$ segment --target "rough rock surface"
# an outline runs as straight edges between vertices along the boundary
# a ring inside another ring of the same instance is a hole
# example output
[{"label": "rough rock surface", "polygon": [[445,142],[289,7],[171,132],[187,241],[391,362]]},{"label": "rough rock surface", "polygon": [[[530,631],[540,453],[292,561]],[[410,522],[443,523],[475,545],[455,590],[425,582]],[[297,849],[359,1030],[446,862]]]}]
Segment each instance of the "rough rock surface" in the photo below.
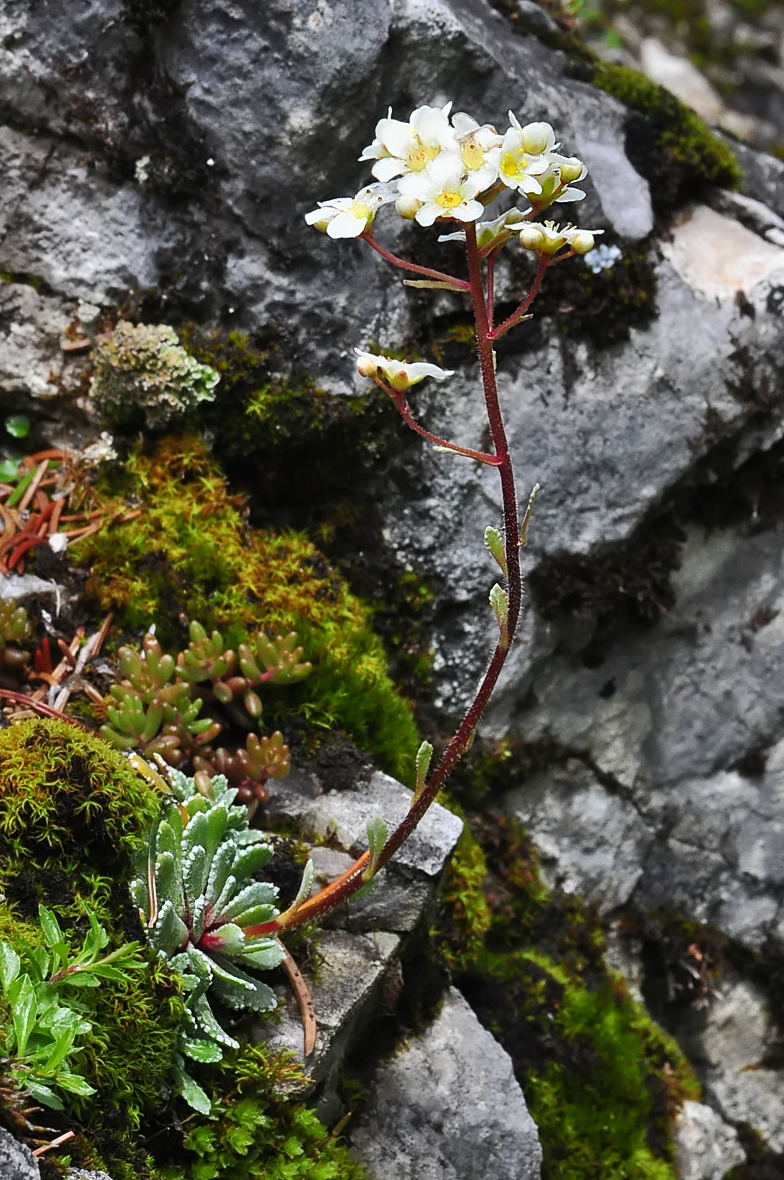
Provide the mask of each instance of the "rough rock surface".
[{"label": "rough rock surface", "polygon": [[770,1049],[775,1040],[776,1031],[771,1022],[764,996],[758,988],[743,979],[723,985],[706,1012],[688,1015],[679,1031],[679,1037],[699,1072],[703,1082],[706,1097],[727,1122],[736,1124],[747,1123],[760,1131],[773,1151],[784,1152],[784,1088],[781,1070],[770,1068]]},{"label": "rough rock surface", "polygon": [[[424,327],[460,316],[459,297],[411,292],[357,243],[334,243],[306,228],[302,216],[317,200],[354,191],[369,173],[355,160],[381,113],[449,99],[483,119],[501,122],[507,110],[554,122],[567,152],[582,150],[592,169],[584,204],[568,210],[583,223],[610,230],[627,258],[641,248],[654,265],[656,314],[607,346],[540,316],[499,354],[499,384],[523,496],[534,480],[542,484],[524,560],[535,595],[486,726],[487,734],[516,733],[554,756],[508,805],[529,823],[551,877],[611,910],[623,904],[676,906],[756,948],[784,938],[784,745],[782,516],[784,249],[768,213],[707,193],[668,225],[653,226],[653,194],[626,154],[627,112],[620,103],[573,77],[565,56],[511,30],[485,0],[192,0],[150,7],[116,0],[79,0],[62,7],[17,1],[0,12],[0,269],[16,278],[0,300],[0,387],[4,398],[38,397],[72,379],[58,341],[78,298],[120,303],[153,288],[159,303],[226,327],[282,328],[287,346],[327,390],[349,397],[360,385],[352,373],[351,348],[374,341],[397,348]],[[485,598],[496,575],[480,541],[485,526],[500,521],[496,475],[413,442],[388,468],[378,500],[392,554],[429,580],[436,593],[434,672],[437,702],[444,714],[458,714],[475,687],[494,627]],[[412,400],[426,425],[476,447],[484,431],[475,366],[469,361],[446,388],[419,387]],[[734,144],[746,175],[745,195],[784,219],[784,164]],[[645,578],[668,582],[655,545],[641,573],[634,563],[662,521],[680,534],[681,565],[659,605]],[[314,831],[336,818],[347,849],[362,839],[330,801],[312,796]],[[734,1080],[710,1082],[721,1110],[744,1109]],[[610,596],[590,595],[617,557],[620,570]],[[381,230],[405,252],[417,249],[413,229]],[[775,1137],[774,1116],[761,1101],[753,1122]],[[501,267],[498,297],[510,295],[513,273]]]},{"label": "rough rock surface", "polygon": [[30,1149],[23,1144],[19,1142],[4,1129],[0,1127],[0,1176],[5,1180],[39,1180],[39,1169]]},{"label": "rough rock surface", "polygon": [[483,1028],[459,992],[452,987],[436,1020],[421,1038],[413,1039],[378,1069],[369,1106],[350,1135],[355,1151],[377,1180],[533,1180],[540,1176],[541,1150],[536,1129],[512,1070],[511,1059],[487,1030]]},{"label": "rough rock surface", "polygon": [[680,1180],[721,1180],[729,1169],[745,1161],[745,1154],[738,1140],[737,1132],[722,1121],[712,1108],[703,1104],[688,1100],[684,1104],[676,1127],[677,1154],[676,1159]]}]

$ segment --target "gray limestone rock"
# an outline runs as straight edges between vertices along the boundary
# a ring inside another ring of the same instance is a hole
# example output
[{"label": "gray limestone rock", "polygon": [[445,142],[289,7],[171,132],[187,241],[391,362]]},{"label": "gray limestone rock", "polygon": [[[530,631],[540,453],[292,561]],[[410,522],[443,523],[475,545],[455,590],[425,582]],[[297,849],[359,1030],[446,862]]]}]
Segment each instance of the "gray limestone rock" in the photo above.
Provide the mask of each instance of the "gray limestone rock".
[{"label": "gray limestone rock", "polygon": [[257,1040],[262,1040],[274,1051],[284,1049],[291,1052],[304,1065],[313,1083],[324,1082],[328,1090],[350,1047],[355,1041],[362,1024],[376,1002],[384,976],[394,962],[400,943],[398,935],[384,932],[361,934],[324,930],[315,939],[316,971],[305,973],[317,1017],[317,1037],[314,1052],[306,1059],[304,1055],[303,1029],[297,1002],[289,989],[278,989],[279,1019],[258,1024],[254,1033]]},{"label": "gray limestone rock", "polygon": [[736,1130],[724,1122],[711,1107],[686,1099],[676,1125],[677,1166],[680,1180],[721,1180],[729,1169],[745,1161],[745,1153],[739,1142]]},{"label": "gray limestone rock", "polygon": [[0,1177],[4,1180],[39,1180],[39,1170],[38,1165],[29,1148],[17,1140],[7,1131],[0,1126]]},{"label": "gray limestone rock", "polygon": [[726,1121],[749,1124],[760,1131],[773,1151],[784,1152],[784,1071],[769,1066],[767,1056],[775,1035],[763,996],[757,987],[746,981],[740,980],[725,984],[704,1013],[690,1015],[679,1032],[679,1036],[698,1072],[708,1099]]},{"label": "gray limestone rock", "polygon": [[479,1021],[457,990],[451,988],[438,1017],[421,1038],[412,1039],[378,1068],[367,1109],[349,1133],[355,1152],[378,1180],[538,1180],[542,1156],[537,1131],[512,1070],[511,1059]]}]

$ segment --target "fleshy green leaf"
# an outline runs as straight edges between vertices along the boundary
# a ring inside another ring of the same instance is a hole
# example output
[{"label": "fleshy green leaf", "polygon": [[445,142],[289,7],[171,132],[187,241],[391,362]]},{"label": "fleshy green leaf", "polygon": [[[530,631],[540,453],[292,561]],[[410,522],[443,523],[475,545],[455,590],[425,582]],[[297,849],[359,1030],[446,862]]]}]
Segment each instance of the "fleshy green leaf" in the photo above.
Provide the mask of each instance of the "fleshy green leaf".
[{"label": "fleshy green leaf", "polygon": [[13,981],[17,978],[20,968],[20,959],[18,955],[9,944],[0,942],[0,981],[2,982],[3,990],[7,991]]}]

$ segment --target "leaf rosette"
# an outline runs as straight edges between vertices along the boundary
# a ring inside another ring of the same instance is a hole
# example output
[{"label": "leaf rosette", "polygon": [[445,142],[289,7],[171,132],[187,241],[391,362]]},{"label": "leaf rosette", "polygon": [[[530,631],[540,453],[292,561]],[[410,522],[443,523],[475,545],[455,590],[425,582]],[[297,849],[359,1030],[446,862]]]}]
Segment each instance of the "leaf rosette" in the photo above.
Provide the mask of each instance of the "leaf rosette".
[{"label": "leaf rosette", "polygon": [[[221,1026],[210,1005],[215,999],[228,1008],[267,1012],[276,1008],[274,991],[249,972],[268,970],[280,965],[285,951],[274,937],[246,934],[246,928],[269,922],[278,915],[276,886],[253,878],[268,862],[273,853],[262,832],[249,828],[245,807],[233,804],[237,793],[224,776],[213,777],[206,792],[203,778],[189,778],[176,771],[170,771],[171,796],[150,836],[147,860],[132,882],[131,891],[152,946],[184,977],[186,1024],[179,1044],[183,1055],[204,1063],[220,1061],[224,1048],[238,1048],[238,1042]],[[178,1090],[195,1109],[209,1111],[209,1100],[194,1080],[187,1075],[183,1059],[176,1068]]]}]

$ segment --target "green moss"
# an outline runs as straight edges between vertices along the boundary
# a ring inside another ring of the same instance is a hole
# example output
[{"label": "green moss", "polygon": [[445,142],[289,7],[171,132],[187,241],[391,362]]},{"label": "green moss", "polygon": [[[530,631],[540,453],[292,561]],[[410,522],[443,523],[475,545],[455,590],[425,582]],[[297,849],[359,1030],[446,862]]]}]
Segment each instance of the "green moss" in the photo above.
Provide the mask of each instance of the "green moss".
[{"label": "green moss", "polygon": [[[610,345],[628,338],[630,327],[647,325],[656,315],[656,271],[649,244],[625,245],[622,255],[613,266],[594,273],[583,259],[578,259],[568,265],[554,268],[547,276],[535,306],[536,317],[552,317],[564,335],[587,338],[600,347]],[[505,313],[500,308],[499,319]]]},{"label": "green moss", "polygon": [[[144,971],[135,972],[130,979],[97,989],[91,999],[89,1018],[94,1025],[73,1065],[99,1093],[101,1107],[126,1111],[130,1131],[138,1129],[142,1113],[151,1111],[160,1105],[177,1046],[178,1031],[184,1012],[179,978],[157,956]],[[85,1118],[91,1103],[81,1103],[81,1117]]]},{"label": "green moss", "polygon": [[21,919],[36,919],[39,901],[53,907],[60,917],[73,922],[83,917],[82,899],[95,909],[100,922],[116,930],[133,921],[133,909],[120,882],[127,878],[134,855],[159,808],[159,796],[132,768],[126,760],[97,737],[68,722],[41,719],[22,722],[0,732],[0,889]]},{"label": "green moss", "polygon": [[104,497],[115,500],[119,508],[142,505],[140,517],[85,539],[77,559],[92,569],[86,586],[104,609],[114,609],[120,626],[137,629],[155,622],[164,648],[186,643],[186,622],[195,619],[207,628],[218,627],[234,645],[250,631],[261,628],[272,634],[295,630],[314,671],[301,684],[265,694],[265,719],[285,727],[286,717],[302,716],[323,728],[343,730],[393,775],[409,778],[417,739],[410,709],[389,682],[382,642],[372,631],[367,612],[311,542],[299,532],[276,533],[247,527],[244,500],[229,493],[223,476],[198,439],[165,439],[150,455],[139,449],[98,489]]},{"label": "green moss", "polygon": [[329,1135],[312,1110],[281,1095],[282,1086],[302,1083],[302,1072],[283,1054],[271,1055],[263,1046],[247,1045],[226,1059],[220,1067],[213,1089],[214,1104],[212,1118],[195,1115],[189,1120],[184,1142],[187,1154],[176,1168],[164,1170],[167,1180],[336,1180],[365,1180],[366,1173],[339,1140]]},{"label": "green moss", "polygon": [[679,203],[704,182],[733,189],[742,181],[742,170],[728,146],[714,134],[700,118],[670,92],[635,70],[612,63],[598,62],[593,77],[593,84],[623,102],[644,117],[630,126],[626,147],[632,163],[650,183],[652,200],[657,212],[662,213]]},{"label": "green moss", "polygon": [[245,333],[237,331],[204,330],[186,322],[179,329],[182,343],[197,360],[212,367],[220,376],[219,397],[213,405],[201,407],[200,420],[214,438],[216,451],[227,461],[246,461],[250,456],[322,447],[339,439],[344,461],[347,442],[356,445],[360,437],[371,432],[377,423],[380,401],[377,397],[339,398],[322,391],[308,375],[292,373],[288,370],[282,345],[277,333],[270,331],[255,341]]},{"label": "green moss", "polygon": [[[540,876],[535,850],[519,826],[501,815],[473,818],[473,834],[466,839],[448,875],[444,897],[447,911],[440,932],[459,985],[481,1018],[510,1053],[540,1135],[544,1155],[543,1178],[551,1180],[676,1180],[672,1127],[683,1098],[698,1096],[698,1085],[677,1046],[629,995],[621,977],[606,968],[603,930],[597,916],[577,898],[546,887]],[[471,891],[482,878],[486,910],[471,899]]]},{"label": "green moss", "polygon": [[[689,198],[705,183],[734,188],[742,181],[742,171],[732,152],[698,116],[666,89],[632,68],[601,60],[583,40],[578,30],[574,5],[542,4],[557,22],[558,28],[548,33],[530,25],[512,0],[490,0],[510,21],[511,25],[522,33],[535,35],[551,48],[565,53],[569,61],[569,72],[580,80],[592,83],[626,105],[640,117],[632,120],[627,129],[626,152],[635,167],[650,183],[653,206],[658,215],[664,215]],[[700,0],[650,0],[657,15],[680,11],[696,41],[694,48],[704,50],[711,29]],[[604,7],[614,8],[611,0]]]}]

